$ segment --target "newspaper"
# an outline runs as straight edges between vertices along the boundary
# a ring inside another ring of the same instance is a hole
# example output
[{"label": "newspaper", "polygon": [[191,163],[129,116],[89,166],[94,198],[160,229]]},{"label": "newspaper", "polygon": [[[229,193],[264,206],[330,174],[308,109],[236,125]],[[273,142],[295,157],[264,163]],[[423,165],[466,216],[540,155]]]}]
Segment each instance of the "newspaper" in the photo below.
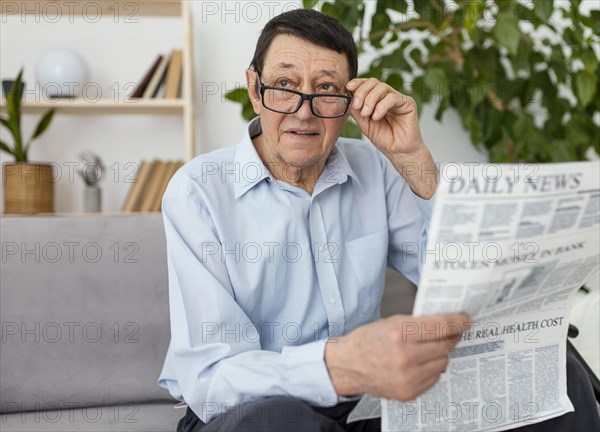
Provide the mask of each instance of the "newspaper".
[{"label": "newspaper", "polygon": [[[473,326],[463,336],[451,355],[449,366],[435,386],[413,401],[403,402],[381,399],[382,431],[414,431],[469,430],[501,431],[549,419],[574,410],[566,391],[566,337],[569,323],[568,312],[575,293],[600,268],[600,161],[557,164],[525,165],[444,165],[436,197],[427,246],[422,252],[423,268],[413,314],[418,315],[463,311],[473,318]],[[348,422],[379,416],[373,407],[377,398],[367,395],[350,415]]]}]

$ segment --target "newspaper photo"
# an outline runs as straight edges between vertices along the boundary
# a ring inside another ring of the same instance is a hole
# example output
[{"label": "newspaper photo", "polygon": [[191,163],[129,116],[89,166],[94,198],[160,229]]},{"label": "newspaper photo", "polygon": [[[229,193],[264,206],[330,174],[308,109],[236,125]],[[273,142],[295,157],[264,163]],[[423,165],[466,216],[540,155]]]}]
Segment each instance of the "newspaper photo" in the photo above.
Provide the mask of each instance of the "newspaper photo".
[{"label": "newspaper photo", "polygon": [[[441,313],[464,312],[472,318],[473,324],[451,353],[449,366],[435,386],[414,400],[406,402],[381,399],[382,431],[414,431],[469,430],[500,431],[546,420],[574,410],[566,391],[566,342],[571,302],[579,288],[597,272],[600,266],[600,161],[537,165],[457,164],[443,166],[426,248],[421,248],[423,268],[413,312],[415,316]],[[360,409],[351,414],[349,421],[372,417],[375,398],[367,395],[361,406],[370,406],[371,415]]]}]

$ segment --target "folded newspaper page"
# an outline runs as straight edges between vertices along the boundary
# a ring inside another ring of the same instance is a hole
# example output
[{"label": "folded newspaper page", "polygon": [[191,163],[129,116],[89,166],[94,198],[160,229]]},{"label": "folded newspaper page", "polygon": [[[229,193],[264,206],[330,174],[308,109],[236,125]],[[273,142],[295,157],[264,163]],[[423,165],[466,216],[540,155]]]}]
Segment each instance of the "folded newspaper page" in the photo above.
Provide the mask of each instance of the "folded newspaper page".
[{"label": "folded newspaper page", "polygon": [[[419,315],[463,311],[473,318],[473,326],[463,336],[451,355],[449,366],[436,385],[416,399],[408,402],[381,399],[382,431],[410,431],[471,430],[500,431],[546,420],[574,410],[566,391],[566,340],[571,302],[577,291],[600,268],[600,161],[557,164],[520,165],[447,165],[443,167],[426,248],[422,248],[423,269],[413,313]],[[347,421],[376,417],[378,413],[373,408],[375,398],[366,395]]]}]

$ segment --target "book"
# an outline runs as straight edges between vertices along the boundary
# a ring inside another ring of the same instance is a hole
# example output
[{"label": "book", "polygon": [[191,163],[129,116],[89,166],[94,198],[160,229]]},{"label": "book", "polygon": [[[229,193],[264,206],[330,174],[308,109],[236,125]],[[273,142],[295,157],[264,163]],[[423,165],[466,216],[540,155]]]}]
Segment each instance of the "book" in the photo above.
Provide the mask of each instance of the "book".
[{"label": "book", "polygon": [[147,87],[144,92],[143,97],[145,99],[153,98],[157,95],[161,85],[164,81],[166,74],[167,68],[169,64],[171,57],[171,52],[163,57]]},{"label": "book", "polygon": [[151,211],[161,211],[162,198],[171,179],[173,175],[181,165],[183,163],[176,161],[171,161],[166,163],[167,167],[161,183],[154,198],[153,205],[152,203]]},{"label": "book", "polygon": [[131,94],[130,99],[142,97],[151,79],[163,58],[162,54],[158,56],[147,71],[139,83],[136,87],[133,93]]},{"label": "book", "polygon": [[168,166],[167,162],[161,161],[155,161],[154,163],[155,167],[152,172],[151,176],[148,182],[148,186],[144,192],[142,200],[140,206],[139,211],[146,212],[153,211],[152,208],[154,204],[155,199],[158,193],[166,173]]},{"label": "book", "polygon": [[183,51],[178,49],[172,52],[171,61],[168,70],[165,86],[165,90],[164,99],[174,99],[179,97],[182,78],[183,55]]},{"label": "book", "polygon": [[153,164],[142,160],[135,181],[131,186],[127,197],[123,205],[122,210],[124,212],[129,212],[138,211],[142,195],[149,179],[153,168]]}]

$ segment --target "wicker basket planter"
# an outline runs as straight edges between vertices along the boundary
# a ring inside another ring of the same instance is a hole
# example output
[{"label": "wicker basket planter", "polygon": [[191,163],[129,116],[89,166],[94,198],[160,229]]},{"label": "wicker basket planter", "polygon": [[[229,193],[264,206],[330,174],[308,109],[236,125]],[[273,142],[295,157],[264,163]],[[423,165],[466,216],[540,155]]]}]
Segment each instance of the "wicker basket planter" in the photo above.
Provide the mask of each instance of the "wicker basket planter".
[{"label": "wicker basket planter", "polygon": [[4,214],[26,214],[49,213],[54,212],[54,185],[55,181],[54,170],[54,166],[50,164],[22,162],[4,163],[2,177],[4,201]]}]

